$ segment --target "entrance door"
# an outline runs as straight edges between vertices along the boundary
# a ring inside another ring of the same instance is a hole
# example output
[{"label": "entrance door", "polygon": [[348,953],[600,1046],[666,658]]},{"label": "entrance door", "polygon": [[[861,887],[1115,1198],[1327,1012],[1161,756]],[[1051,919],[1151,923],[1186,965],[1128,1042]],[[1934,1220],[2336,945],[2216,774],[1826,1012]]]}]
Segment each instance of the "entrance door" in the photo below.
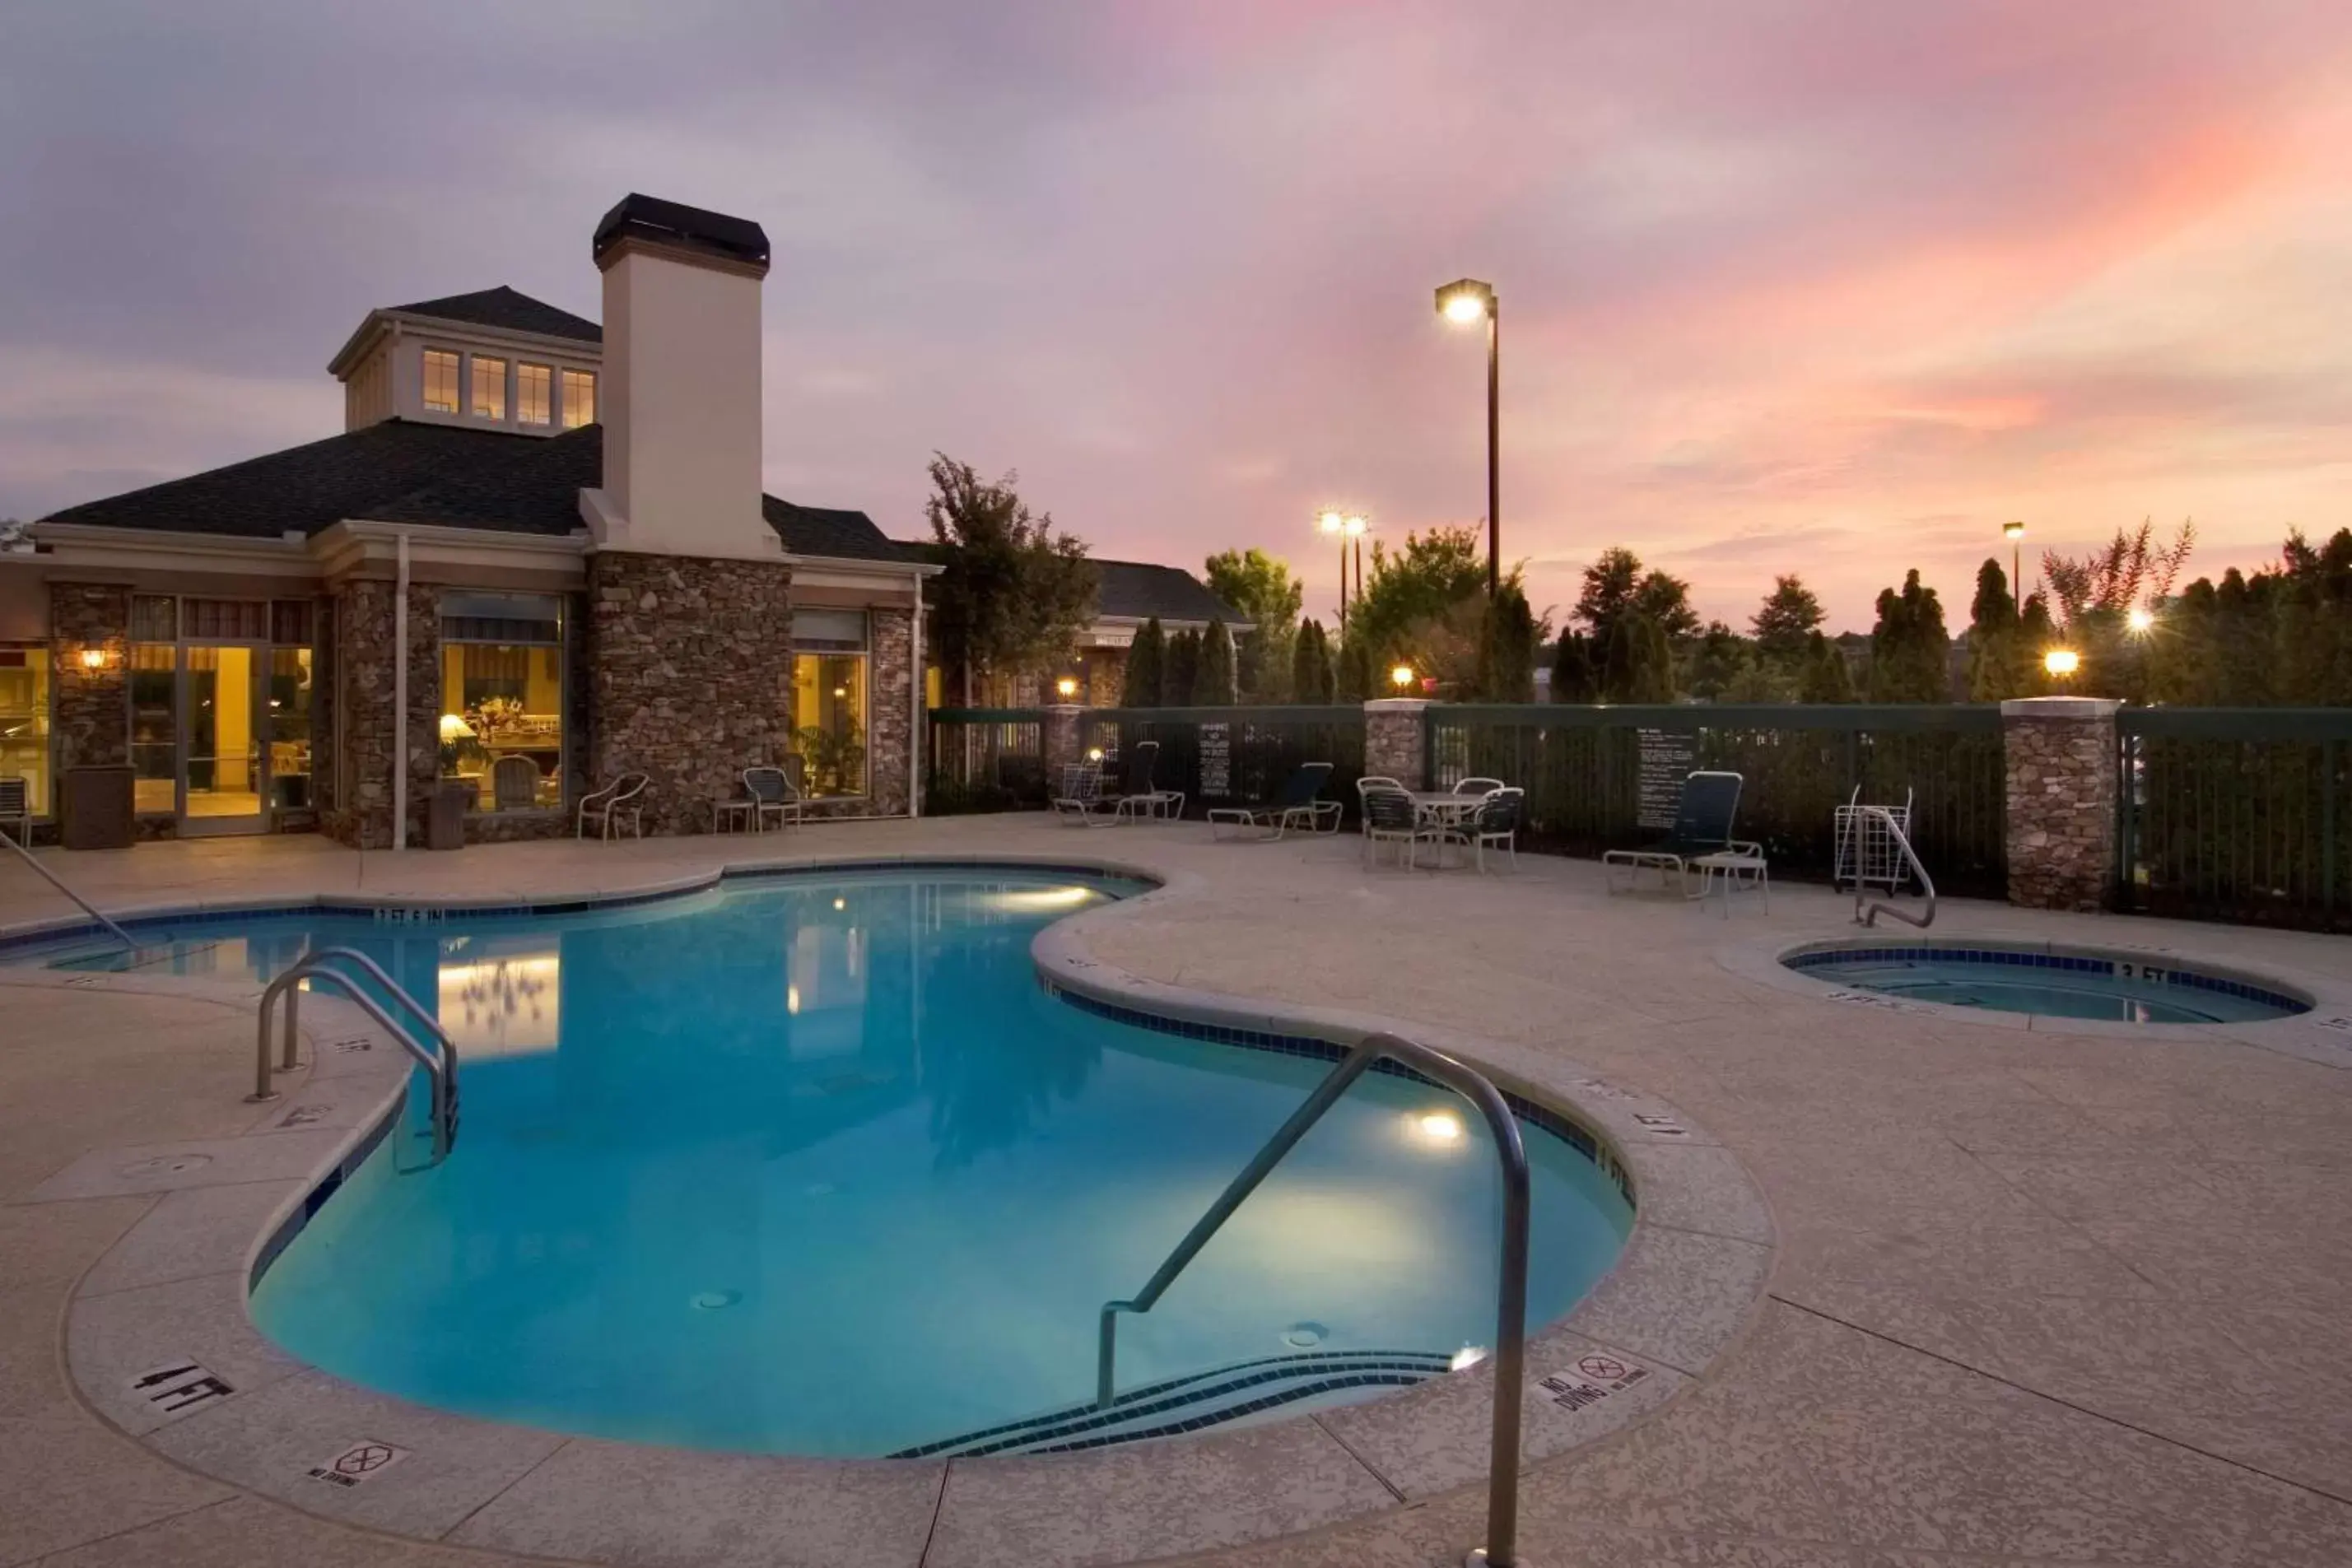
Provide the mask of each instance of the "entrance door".
[{"label": "entrance door", "polygon": [[238,644],[189,644],[184,648],[181,695],[183,787],[178,831],[184,836],[261,831],[268,828],[269,727],[266,651]]}]

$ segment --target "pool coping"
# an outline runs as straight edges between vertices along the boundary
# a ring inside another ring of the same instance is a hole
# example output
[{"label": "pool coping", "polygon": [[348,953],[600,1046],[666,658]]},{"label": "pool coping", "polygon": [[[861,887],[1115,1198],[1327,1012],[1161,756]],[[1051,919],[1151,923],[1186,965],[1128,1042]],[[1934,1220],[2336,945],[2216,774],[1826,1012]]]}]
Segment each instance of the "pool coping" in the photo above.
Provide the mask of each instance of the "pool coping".
[{"label": "pool coping", "polygon": [[[1733,975],[1798,996],[1958,1025],[2061,1037],[2130,1040],[2154,1043],[2203,1042],[2252,1047],[2338,1069],[2352,1070],[2352,983],[2327,973],[2265,961],[2259,967],[2189,944],[2118,940],[2046,940],[1995,931],[1858,931],[1852,936],[1815,937],[1791,942],[1786,935],[1754,938],[1720,946],[1714,956],[1718,966]],[[2272,1019],[2218,1023],[2137,1023],[2075,1019],[1927,1002],[1854,988],[1784,964],[1789,956],[1841,946],[1881,947],[1916,945],[2050,954],[2105,954],[2153,961],[2159,967],[2183,966],[2308,998],[2311,1010]]]},{"label": "pool coping", "polygon": [[[92,1151],[36,1188],[31,1202],[144,1192],[163,1197],[77,1284],[66,1318],[66,1362],[84,1402],[101,1418],[179,1464],[331,1520],[452,1544],[613,1563],[898,1563],[927,1568],[1138,1562],[1277,1538],[1412,1506],[1485,1479],[1492,1361],[1360,1405],[1065,1455],[840,1460],[729,1454],[582,1437],[441,1411],[352,1385],[278,1351],[253,1324],[246,1303],[257,1260],[370,1150],[409,1092],[405,1058],[349,1003],[321,996],[306,1004],[307,1062],[240,1138]],[[1046,988],[1181,1025],[1349,1044],[1374,1030],[1398,1031],[1472,1062],[1511,1093],[1591,1135],[1597,1162],[1633,1188],[1635,1224],[1613,1267],[1565,1317],[1529,1336],[1522,1466],[1554,1458],[1635,1424],[1699,1378],[1743,1331],[1762,1299],[1776,1239],[1765,1198],[1731,1153],[1666,1102],[1612,1085],[1570,1059],[1525,1046],[1370,1015],[1265,1003],[1150,980],[1094,957],[1086,933],[1181,899],[1206,880],[1101,857],[1006,853],[751,861],[595,896],[360,899],[346,895],[183,902],[131,912],[137,920],[278,908],[535,910],[669,898],[760,875],[997,868],[1137,878],[1150,890],[1046,925],[1032,941],[1032,962]],[[0,981],[254,1002],[259,985],[139,973],[0,970]],[[87,925],[67,919],[0,929],[1,948]],[[353,1479],[333,1463],[364,1449],[395,1456]],[[183,1364],[197,1371],[138,1386]]]}]

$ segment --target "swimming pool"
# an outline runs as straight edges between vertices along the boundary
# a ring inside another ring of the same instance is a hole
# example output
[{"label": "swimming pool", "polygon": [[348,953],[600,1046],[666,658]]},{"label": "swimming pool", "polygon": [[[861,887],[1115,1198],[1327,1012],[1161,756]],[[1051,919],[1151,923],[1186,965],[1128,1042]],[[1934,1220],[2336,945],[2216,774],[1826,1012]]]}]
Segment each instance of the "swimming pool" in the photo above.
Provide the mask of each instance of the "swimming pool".
[{"label": "swimming pool", "polygon": [[[275,975],[308,946],[358,946],[436,1009],[462,1051],[466,1121],[450,1159],[428,1166],[413,1116],[306,1225],[254,1284],[254,1320],[289,1352],[359,1384],[446,1408],[581,1434],[713,1449],[846,1457],[1071,1447],[1366,1397],[1436,1374],[1491,1337],[1497,1213],[1493,1153],[1475,1118],[1446,1092],[1394,1074],[1367,1077],[1276,1171],[1151,1313],[1121,1323],[1119,1415],[1089,1426],[1098,1308],[1130,1293],[1328,1066],[1316,1057],[1136,1026],[1045,994],[1029,964],[1029,938],[1050,921],[1137,890],[1108,879],[1024,871],[811,873],[617,908],[406,921],[315,910],[142,925],[155,967],[189,974]],[[1562,1315],[1615,1260],[1633,1218],[1620,1186],[1565,1137],[1528,1129],[1534,1187],[1530,1325]]]},{"label": "swimming pool", "polygon": [[2149,955],[2070,948],[1909,942],[1840,944],[1801,950],[1781,959],[1790,968],[1844,987],[1905,999],[2074,1019],[2147,1023],[2224,1023],[2260,1021],[2308,1011],[2311,1002],[2272,984]]}]

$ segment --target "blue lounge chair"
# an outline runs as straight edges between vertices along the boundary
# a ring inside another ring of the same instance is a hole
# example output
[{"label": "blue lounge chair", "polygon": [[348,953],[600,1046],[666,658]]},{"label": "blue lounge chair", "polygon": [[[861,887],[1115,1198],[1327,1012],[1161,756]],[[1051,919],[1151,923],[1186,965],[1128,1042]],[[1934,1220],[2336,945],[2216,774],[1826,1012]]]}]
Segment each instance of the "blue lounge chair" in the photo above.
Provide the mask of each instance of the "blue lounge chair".
[{"label": "blue lounge chair", "polygon": [[[1744,776],[1727,771],[1696,771],[1686,776],[1682,788],[1675,826],[1668,837],[1640,848],[1607,851],[1602,857],[1609,892],[1615,893],[1636,885],[1641,869],[1656,869],[1662,889],[1670,872],[1678,879],[1685,897],[1690,898],[1689,864],[1701,857],[1728,853],[1761,860],[1761,844],[1734,840],[1732,831]],[[1622,866],[1629,873],[1621,887],[1614,873]]]},{"label": "blue lounge chair", "polygon": [[1313,832],[1318,822],[1317,798],[1334,768],[1329,762],[1310,762],[1297,768],[1277,797],[1257,805],[1212,808],[1207,814],[1214,838],[1221,824],[1260,831],[1253,836],[1276,841],[1294,829]]}]

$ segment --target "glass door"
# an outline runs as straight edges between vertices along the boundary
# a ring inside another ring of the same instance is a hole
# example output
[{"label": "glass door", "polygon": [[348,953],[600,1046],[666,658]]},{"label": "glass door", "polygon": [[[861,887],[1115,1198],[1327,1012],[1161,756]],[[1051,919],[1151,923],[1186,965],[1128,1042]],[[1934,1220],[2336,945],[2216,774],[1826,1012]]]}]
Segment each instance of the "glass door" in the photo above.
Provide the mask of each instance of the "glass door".
[{"label": "glass door", "polygon": [[265,831],[268,825],[268,656],[267,651],[236,644],[190,644],[184,647],[181,697],[183,784],[179,831],[184,836]]}]

